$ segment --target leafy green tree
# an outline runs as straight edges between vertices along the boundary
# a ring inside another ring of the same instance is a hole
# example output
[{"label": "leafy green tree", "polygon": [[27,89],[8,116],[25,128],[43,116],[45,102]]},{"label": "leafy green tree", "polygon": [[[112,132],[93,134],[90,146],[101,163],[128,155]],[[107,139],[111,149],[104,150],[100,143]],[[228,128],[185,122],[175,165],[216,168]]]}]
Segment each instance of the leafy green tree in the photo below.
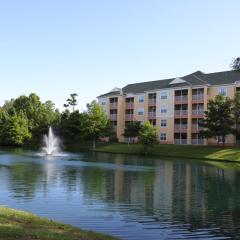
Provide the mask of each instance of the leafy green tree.
[{"label": "leafy green tree", "polygon": [[44,103],[42,103],[39,97],[36,94],[32,93],[28,96],[22,95],[14,100],[6,101],[2,108],[4,110],[9,114],[9,117],[16,115],[22,117],[22,113],[27,120],[28,129],[32,136],[31,139],[32,140],[40,142],[42,135],[46,133],[50,125],[58,125],[60,121],[60,113],[55,107],[54,103],[52,101],[48,101]]},{"label": "leafy green tree", "polygon": [[0,118],[0,143],[4,145],[21,145],[31,138],[31,134],[28,128],[28,120],[22,111],[20,114],[9,115],[6,111],[2,110],[1,109]]},{"label": "leafy green tree", "polygon": [[100,133],[105,129],[108,123],[108,120],[106,115],[103,111],[101,107],[96,101],[92,101],[92,103],[88,104],[87,105],[87,110],[86,129],[86,134],[90,137],[92,138],[93,148],[94,150],[96,146],[96,138],[99,137]]},{"label": "leafy green tree", "polygon": [[137,121],[132,121],[134,122],[128,122],[130,123],[126,124],[123,135],[125,137],[128,139],[128,144],[130,144],[131,138],[135,138],[139,136],[139,132],[141,128],[141,122]]},{"label": "leafy green tree", "polygon": [[75,98],[79,95],[76,93],[72,93],[71,95],[70,93],[70,98],[67,99],[67,103],[63,105],[66,109],[67,108],[70,106],[72,107],[72,111],[75,111],[75,107],[77,104],[77,99]]},{"label": "leafy green tree", "polygon": [[14,106],[13,108],[14,102],[16,100],[12,99],[10,100],[5,100],[4,105],[3,104],[2,109],[6,111],[11,114],[15,113],[14,112]]},{"label": "leafy green tree", "polygon": [[116,132],[114,129],[112,122],[109,119],[108,122],[105,128],[102,130],[101,131],[99,134],[99,136],[104,138],[105,137],[109,138],[109,141],[112,142],[116,142],[118,141],[117,137]]},{"label": "leafy green tree", "polygon": [[233,130],[233,134],[235,135],[237,139],[240,139],[240,93],[237,93],[234,97],[232,101],[232,113],[234,124],[235,125]]},{"label": "leafy green tree", "polygon": [[240,57],[238,57],[234,59],[231,65],[232,69],[236,71],[240,71]]},{"label": "leafy green tree", "polygon": [[69,110],[65,110],[61,115],[60,131],[62,136],[66,142],[70,142],[77,141],[84,139],[86,135],[86,131],[84,131],[86,126],[86,120],[87,116],[86,113],[81,113],[77,110],[78,111],[70,112]]},{"label": "leafy green tree", "polygon": [[154,146],[153,145],[158,143],[157,136],[156,128],[149,122],[147,122],[143,124],[139,132],[139,139],[140,143],[144,145],[144,148],[145,154],[148,154],[150,148]]},{"label": "leafy green tree", "polygon": [[198,124],[206,129],[201,131],[200,130],[200,135],[206,138],[216,137],[218,140],[218,145],[221,141],[224,147],[225,144],[226,136],[227,135],[233,132],[233,121],[231,113],[231,110],[232,102],[230,98],[225,98],[225,97],[221,95],[217,95],[214,99],[209,100],[208,104],[208,108],[206,112],[205,113],[205,117],[203,121]]}]

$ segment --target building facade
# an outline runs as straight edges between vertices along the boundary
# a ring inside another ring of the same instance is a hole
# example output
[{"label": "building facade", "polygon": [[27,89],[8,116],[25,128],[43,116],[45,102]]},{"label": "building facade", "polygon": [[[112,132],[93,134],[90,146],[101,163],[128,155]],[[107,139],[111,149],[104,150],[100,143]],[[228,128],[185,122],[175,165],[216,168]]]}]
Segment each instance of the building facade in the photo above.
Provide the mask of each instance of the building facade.
[{"label": "building facade", "polygon": [[[198,135],[201,129],[198,125],[199,121],[204,118],[204,111],[207,110],[207,104],[209,100],[220,94],[224,96],[232,98],[240,88],[240,72],[234,71],[229,71],[206,74],[200,71],[178,78],[145,82],[127,85],[121,89],[116,88],[109,92],[98,97],[98,103],[102,106],[103,110],[111,121],[115,129],[120,142],[124,142],[123,132],[126,124],[132,121],[139,121],[143,123],[149,121],[156,127],[159,141],[166,144],[183,144],[206,145],[217,145],[217,139],[203,139]],[[228,135],[226,139],[226,145],[234,145],[239,140],[232,135]]]}]

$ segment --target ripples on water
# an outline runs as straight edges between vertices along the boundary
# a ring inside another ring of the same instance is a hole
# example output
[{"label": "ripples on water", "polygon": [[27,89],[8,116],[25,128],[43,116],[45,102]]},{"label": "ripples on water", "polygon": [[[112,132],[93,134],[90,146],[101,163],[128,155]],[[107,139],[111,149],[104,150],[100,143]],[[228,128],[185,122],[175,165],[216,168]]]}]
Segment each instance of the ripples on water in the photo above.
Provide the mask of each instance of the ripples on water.
[{"label": "ripples on water", "polygon": [[240,238],[240,172],[232,169],[222,169],[197,162],[195,164],[184,161],[163,161],[152,158],[143,158],[132,156],[89,153],[64,155],[47,158],[32,152],[20,152],[16,153],[0,152],[0,202],[10,207],[27,210],[45,217],[51,218],[86,229],[95,230],[128,239],[221,239]]}]

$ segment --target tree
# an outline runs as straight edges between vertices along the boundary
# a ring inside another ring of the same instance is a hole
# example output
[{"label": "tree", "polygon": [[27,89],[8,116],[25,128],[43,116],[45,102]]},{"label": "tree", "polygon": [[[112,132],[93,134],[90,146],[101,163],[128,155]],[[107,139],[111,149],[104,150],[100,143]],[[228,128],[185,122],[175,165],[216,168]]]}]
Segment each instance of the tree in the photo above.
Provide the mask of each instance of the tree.
[{"label": "tree", "polygon": [[205,117],[202,122],[199,123],[199,125],[207,129],[200,131],[200,135],[206,138],[215,137],[217,137],[218,141],[218,145],[221,141],[224,147],[225,143],[226,135],[227,135],[233,132],[233,121],[231,113],[231,110],[232,102],[230,98],[225,98],[225,97],[221,95],[217,95],[214,99],[211,99],[208,103],[208,108],[206,112],[205,110]]},{"label": "tree", "polygon": [[139,136],[139,132],[141,128],[141,122],[137,121],[132,121],[134,122],[128,122],[130,123],[126,124],[123,135],[124,137],[128,138],[128,144],[130,143],[131,139],[131,138],[135,138]]},{"label": "tree", "polygon": [[21,145],[25,142],[31,138],[31,134],[28,128],[28,120],[22,111],[20,114],[9,115],[6,111],[2,110],[1,109],[0,118],[0,143],[4,145]]},{"label": "tree", "polygon": [[100,137],[105,138],[109,138],[109,141],[112,142],[116,142],[118,141],[117,137],[116,132],[114,129],[112,122],[109,119],[108,122],[105,128],[102,130],[101,131],[99,134]]},{"label": "tree", "polygon": [[62,105],[66,108],[68,108],[70,105],[72,107],[72,111],[75,111],[75,107],[77,104],[77,99],[75,98],[79,95],[76,93],[72,93],[71,95],[70,93],[70,98],[67,99],[67,104]]},{"label": "tree", "polygon": [[232,69],[236,71],[240,71],[240,57],[236,57],[238,58],[235,58],[231,64]]},{"label": "tree", "polygon": [[240,93],[237,93],[234,97],[232,101],[232,113],[234,124],[233,134],[235,135],[237,139],[240,139]]},{"label": "tree", "polygon": [[103,111],[101,107],[96,101],[92,101],[92,103],[88,104],[87,105],[87,110],[86,115],[87,113],[86,124],[86,132],[88,136],[92,138],[93,145],[93,149],[95,149],[96,146],[95,141],[96,143],[96,138],[100,136],[101,131],[105,129],[108,123],[108,120],[106,115]]},{"label": "tree", "polygon": [[[31,140],[34,140],[35,142],[39,142],[43,134],[47,133],[48,129],[50,125],[58,125],[60,121],[60,113],[55,107],[54,103],[52,101],[48,101],[44,103],[42,103],[39,97],[36,94],[32,93],[28,96],[22,95],[14,100],[6,101],[2,108],[8,115],[9,119],[14,118],[12,119],[19,117],[19,119],[23,117],[27,119],[27,124],[28,130],[31,134]],[[8,141],[10,145],[12,141]]]},{"label": "tree", "polygon": [[70,142],[74,142],[80,140],[81,140],[85,137],[86,131],[84,131],[84,130],[86,126],[86,113],[81,113],[77,110],[78,111],[70,112],[69,110],[65,110],[61,115],[60,132],[65,141]]},{"label": "tree", "polygon": [[143,124],[139,132],[139,139],[140,143],[144,145],[144,150],[145,154],[148,154],[149,150],[149,148],[153,146],[153,145],[158,143],[157,136],[156,128],[149,122],[147,122]]}]

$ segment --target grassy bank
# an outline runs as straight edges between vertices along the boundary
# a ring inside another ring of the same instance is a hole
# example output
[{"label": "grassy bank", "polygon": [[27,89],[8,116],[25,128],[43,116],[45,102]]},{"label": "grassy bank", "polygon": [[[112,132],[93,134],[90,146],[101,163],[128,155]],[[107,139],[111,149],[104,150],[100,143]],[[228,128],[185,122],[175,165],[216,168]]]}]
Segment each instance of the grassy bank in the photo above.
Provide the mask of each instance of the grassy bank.
[{"label": "grassy bank", "polygon": [[[165,145],[156,145],[150,150],[149,155],[161,156],[165,157],[188,158],[205,160],[226,161],[236,162],[240,162],[240,148],[225,148],[217,147],[203,146],[181,145]],[[138,154],[143,154],[143,146],[139,144],[133,144],[129,146],[129,148],[127,144],[111,144],[99,147],[95,150],[99,152],[115,153]]]},{"label": "grassy bank", "polygon": [[43,218],[37,216],[32,214],[7,208],[0,207],[0,239],[11,240],[35,240],[33,239],[42,240],[81,240],[94,240],[117,239],[105,235],[87,231],[83,231],[77,228],[67,225],[59,223]]}]

